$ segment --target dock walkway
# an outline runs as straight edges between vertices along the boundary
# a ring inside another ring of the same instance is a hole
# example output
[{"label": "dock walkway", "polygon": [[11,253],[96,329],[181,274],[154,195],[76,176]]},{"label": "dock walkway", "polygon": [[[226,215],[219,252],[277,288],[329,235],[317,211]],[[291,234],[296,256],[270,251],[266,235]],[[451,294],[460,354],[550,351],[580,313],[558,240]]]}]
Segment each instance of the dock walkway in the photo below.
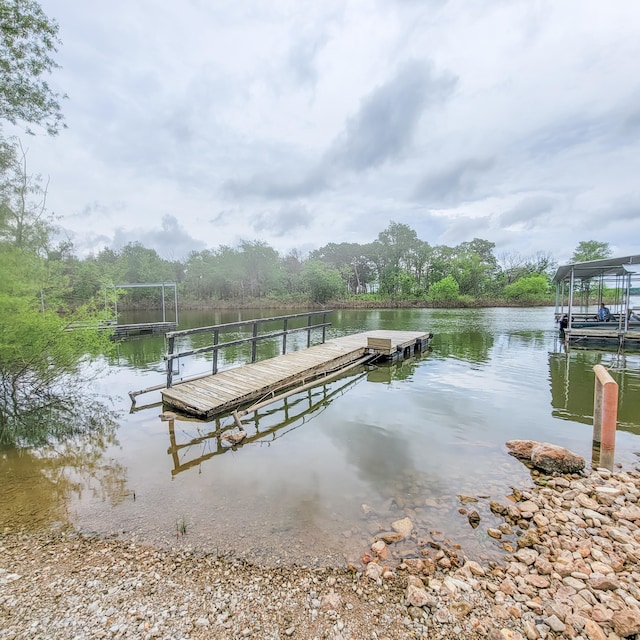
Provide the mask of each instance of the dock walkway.
[{"label": "dock walkway", "polygon": [[427,345],[432,335],[428,332],[374,330],[333,339],[321,344],[236,368],[224,370],[212,375],[185,382],[179,382],[161,391],[163,403],[166,407],[206,420],[218,414],[229,412],[249,403],[278,394],[296,385],[301,385],[351,364],[368,355],[393,359],[409,355]]}]

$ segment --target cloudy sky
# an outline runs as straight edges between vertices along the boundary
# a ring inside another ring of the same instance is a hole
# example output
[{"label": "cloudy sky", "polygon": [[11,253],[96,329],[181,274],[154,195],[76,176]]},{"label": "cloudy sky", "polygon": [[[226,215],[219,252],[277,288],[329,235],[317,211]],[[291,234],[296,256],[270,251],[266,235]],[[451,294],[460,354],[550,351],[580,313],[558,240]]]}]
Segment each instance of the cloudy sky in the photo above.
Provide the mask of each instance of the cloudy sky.
[{"label": "cloudy sky", "polygon": [[48,205],[71,235],[80,254],[137,241],[174,260],[193,250],[236,244],[241,240],[264,240],[283,253],[293,248],[306,252],[330,242],[370,242],[393,220],[408,224],[428,243],[453,245],[479,237],[496,243],[496,254],[550,252],[560,263],[568,260],[579,240],[608,241],[616,256],[640,252],[640,2],[633,0],[327,0],[318,3],[295,0],[112,0],[103,3],[40,0],[45,12],[60,24],[59,70],[50,84],[69,95],[63,106],[68,128],[56,138],[28,137],[30,170],[50,177]]}]

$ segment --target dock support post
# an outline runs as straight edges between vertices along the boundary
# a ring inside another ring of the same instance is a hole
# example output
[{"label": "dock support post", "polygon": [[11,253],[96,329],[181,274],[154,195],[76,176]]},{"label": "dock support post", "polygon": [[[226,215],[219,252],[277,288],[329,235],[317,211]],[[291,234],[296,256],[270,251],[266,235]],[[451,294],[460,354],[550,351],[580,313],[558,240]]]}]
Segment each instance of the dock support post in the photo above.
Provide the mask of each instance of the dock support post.
[{"label": "dock support post", "polygon": [[[168,358],[167,361],[167,379],[166,388],[169,389],[172,383],[173,367],[173,358]],[[170,336],[168,343],[168,349],[169,357],[173,355],[174,350],[175,336]]]},{"label": "dock support post", "polygon": [[288,319],[286,317],[283,322],[283,333],[282,354],[286,354],[287,340]]},{"label": "dock support post", "polygon": [[322,344],[324,344],[326,340],[326,321],[327,315],[325,312],[322,317],[322,325],[323,323],[322,332]]},{"label": "dock support post", "polygon": [[251,361],[252,363],[256,362],[257,354],[257,339],[258,333],[258,322],[253,322],[253,330],[252,351],[251,349],[252,356]]},{"label": "dock support post", "polygon": [[593,437],[594,450],[599,448],[599,465],[612,471],[614,458],[618,402],[618,385],[603,365],[595,365],[594,369],[595,377],[594,400]]},{"label": "dock support post", "polygon": [[213,342],[214,347],[213,351],[212,374],[216,374],[218,370],[218,357],[219,349],[216,347],[219,343],[219,329],[214,329]]},{"label": "dock support post", "polygon": [[307,331],[307,348],[309,348],[311,344],[311,332],[312,320],[312,316],[313,315],[309,314],[308,319],[308,324],[309,328]]}]

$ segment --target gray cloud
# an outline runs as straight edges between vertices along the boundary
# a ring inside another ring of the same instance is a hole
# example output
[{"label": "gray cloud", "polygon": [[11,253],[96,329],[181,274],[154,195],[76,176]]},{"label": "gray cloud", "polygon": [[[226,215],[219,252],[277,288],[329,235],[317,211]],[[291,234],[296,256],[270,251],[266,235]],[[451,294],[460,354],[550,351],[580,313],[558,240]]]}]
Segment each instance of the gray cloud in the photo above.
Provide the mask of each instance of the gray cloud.
[{"label": "gray cloud", "polygon": [[306,33],[293,45],[289,53],[287,63],[295,82],[302,85],[309,84],[315,84],[318,76],[317,61],[317,57],[319,53],[328,41],[328,36],[324,33]]},{"label": "gray cloud", "polygon": [[464,201],[475,195],[479,177],[490,170],[494,164],[493,158],[467,158],[450,167],[439,171],[435,171],[423,178],[414,190],[413,197],[417,200],[423,201],[432,207],[438,207],[446,205],[454,205]]},{"label": "gray cloud", "polygon": [[163,258],[171,260],[184,259],[190,252],[206,248],[206,244],[200,240],[194,238],[185,231],[175,216],[166,215],[162,217],[161,229],[153,229],[149,230],[137,229],[126,230],[120,227],[115,230],[112,242],[113,246],[120,249],[130,243],[139,242],[148,248],[153,249]]},{"label": "gray cloud", "polygon": [[388,82],[377,88],[363,100],[359,112],[347,122],[344,133],[336,140],[327,155],[327,164],[332,167],[336,163],[342,167],[356,171],[363,171],[399,157],[410,147],[418,124],[426,108],[442,104],[451,96],[457,81],[452,74],[437,74],[431,64],[423,61],[413,60],[402,65]]},{"label": "gray cloud", "polygon": [[527,228],[531,229],[540,218],[545,219],[547,215],[554,207],[557,203],[557,199],[549,196],[535,196],[526,198],[516,206],[500,215],[499,220],[501,226],[507,227],[511,225],[522,223]]},{"label": "gray cloud", "polygon": [[258,232],[268,231],[277,236],[282,236],[295,230],[308,228],[312,220],[312,214],[304,205],[285,205],[277,211],[273,212],[266,212],[259,214],[252,224],[253,229]]},{"label": "gray cloud", "polygon": [[421,117],[426,109],[441,104],[449,98],[456,84],[456,79],[450,74],[437,74],[430,63],[414,60],[403,64],[389,81],[373,90],[362,102],[358,112],[346,122],[344,130],[333,142],[318,164],[309,166],[302,176],[295,178],[283,179],[280,173],[257,173],[247,179],[231,179],[222,184],[225,195],[233,197],[260,196],[270,199],[288,199],[314,195],[326,190],[335,182],[349,177],[344,171],[362,172],[398,158],[410,148]]},{"label": "gray cloud", "polygon": [[309,196],[324,190],[327,186],[326,178],[323,174],[316,170],[301,178],[288,181],[283,179],[279,174],[272,173],[255,175],[246,180],[236,179],[229,180],[223,184],[222,189],[226,196],[240,198],[250,196],[256,196],[271,199],[288,199]]}]

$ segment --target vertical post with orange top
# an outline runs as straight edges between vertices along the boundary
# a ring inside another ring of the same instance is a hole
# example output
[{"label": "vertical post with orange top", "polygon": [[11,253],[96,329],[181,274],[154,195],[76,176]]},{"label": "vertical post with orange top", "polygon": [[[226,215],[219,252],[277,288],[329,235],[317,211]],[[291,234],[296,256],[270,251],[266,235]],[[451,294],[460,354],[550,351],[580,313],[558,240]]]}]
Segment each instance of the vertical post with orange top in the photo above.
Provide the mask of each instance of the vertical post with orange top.
[{"label": "vertical post with orange top", "polygon": [[599,466],[612,470],[614,458],[618,403],[618,385],[603,365],[597,365],[593,367],[595,375],[593,432],[593,441],[594,447],[599,447],[600,452],[599,459]]}]

